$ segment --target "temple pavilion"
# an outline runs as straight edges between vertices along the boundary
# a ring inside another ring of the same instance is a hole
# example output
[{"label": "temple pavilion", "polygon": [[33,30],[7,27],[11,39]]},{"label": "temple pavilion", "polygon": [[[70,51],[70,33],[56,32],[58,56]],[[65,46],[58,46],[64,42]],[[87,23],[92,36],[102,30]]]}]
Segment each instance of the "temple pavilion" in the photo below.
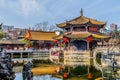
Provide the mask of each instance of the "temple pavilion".
[{"label": "temple pavilion", "polygon": [[73,44],[75,50],[87,50],[91,49],[90,50],[94,49],[97,45],[98,42],[102,40],[100,39],[106,39],[110,37],[104,34],[104,30],[106,25],[106,22],[99,21],[94,19],[90,18],[84,16],[83,13],[82,8],[80,12],[81,14],[80,16],[68,21],[62,22],[64,23],[57,24],[58,27],[62,29],[63,29],[64,38],[65,37],[67,37],[68,38],[70,43],[72,43],[72,46]]},{"label": "temple pavilion", "polygon": [[62,23],[56,25],[60,28],[63,29],[63,37],[68,39],[68,43],[65,44],[69,47],[67,50],[64,50],[64,64],[69,65],[90,65],[90,57],[92,56],[91,52],[94,48],[98,46],[98,42],[104,42],[104,40],[109,38],[110,37],[106,35],[104,29],[105,31],[106,22],[100,21],[90,18],[84,16],[83,13],[82,8],[80,12],[81,14],[81,15],[71,20],[66,21]]}]

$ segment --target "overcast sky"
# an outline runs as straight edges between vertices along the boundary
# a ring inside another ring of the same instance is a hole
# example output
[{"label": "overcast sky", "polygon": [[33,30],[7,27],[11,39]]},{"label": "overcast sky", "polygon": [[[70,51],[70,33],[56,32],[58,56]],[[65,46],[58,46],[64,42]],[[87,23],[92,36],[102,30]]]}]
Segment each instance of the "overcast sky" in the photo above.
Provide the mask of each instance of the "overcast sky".
[{"label": "overcast sky", "polygon": [[8,25],[13,25],[16,27],[25,28],[29,27],[33,27],[36,23],[47,21],[48,21],[50,25],[54,25],[74,18],[80,16],[80,11],[82,7],[83,9],[83,15],[87,17],[96,19],[98,20],[107,22],[107,26],[110,26],[111,23],[114,23],[120,26],[120,0],[0,0],[0,22],[4,22],[2,23]]}]

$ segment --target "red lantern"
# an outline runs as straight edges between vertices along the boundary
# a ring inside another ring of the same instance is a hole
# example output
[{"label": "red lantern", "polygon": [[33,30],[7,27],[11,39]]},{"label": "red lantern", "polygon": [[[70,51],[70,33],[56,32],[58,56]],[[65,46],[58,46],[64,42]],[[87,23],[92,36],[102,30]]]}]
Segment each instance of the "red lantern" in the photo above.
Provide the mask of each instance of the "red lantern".
[{"label": "red lantern", "polygon": [[63,77],[66,78],[68,77],[68,74],[66,73],[64,73]]},{"label": "red lantern", "polygon": [[54,70],[53,74],[57,74],[57,70]]},{"label": "red lantern", "polygon": [[108,44],[109,40],[110,39],[105,39],[105,43],[106,41]]},{"label": "red lantern", "polygon": [[88,76],[88,79],[92,79],[92,75],[90,73]]},{"label": "red lantern", "polygon": [[64,67],[60,66],[60,70],[63,70],[63,68]]},{"label": "red lantern", "polygon": [[65,42],[64,41],[60,44],[64,44]]},{"label": "red lantern", "polygon": [[53,40],[53,44],[54,42],[56,45],[57,41],[58,40]]},{"label": "red lantern", "polygon": [[63,40],[65,43],[69,41],[68,40],[67,38],[63,38]]},{"label": "red lantern", "polygon": [[88,42],[91,42],[92,40],[91,36],[90,38],[89,36],[87,39]]}]

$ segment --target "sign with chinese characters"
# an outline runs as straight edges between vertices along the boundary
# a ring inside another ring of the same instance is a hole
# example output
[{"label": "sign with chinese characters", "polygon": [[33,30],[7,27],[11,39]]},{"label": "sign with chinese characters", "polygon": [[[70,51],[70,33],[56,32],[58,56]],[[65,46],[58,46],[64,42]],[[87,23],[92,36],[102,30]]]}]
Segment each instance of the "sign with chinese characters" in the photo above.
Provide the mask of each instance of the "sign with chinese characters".
[{"label": "sign with chinese characters", "polygon": [[89,26],[88,29],[90,32],[98,32],[98,28],[96,27]]}]

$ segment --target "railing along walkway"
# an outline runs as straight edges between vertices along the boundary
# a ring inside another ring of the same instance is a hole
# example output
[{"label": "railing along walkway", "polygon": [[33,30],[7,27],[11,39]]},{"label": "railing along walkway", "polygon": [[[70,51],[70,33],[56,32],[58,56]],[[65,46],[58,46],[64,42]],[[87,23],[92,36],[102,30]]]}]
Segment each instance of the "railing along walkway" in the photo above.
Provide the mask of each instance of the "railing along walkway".
[{"label": "railing along walkway", "polygon": [[96,57],[99,52],[106,53],[108,53],[109,50],[109,53],[114,52],[120,52],[120,49],[118,47],[114,46],[109,46],[111,47],[107,46],[105,47],[98,47],[94,49],[93,54],[93,61],[95,68],[102,71],[102,66],[101,65],[97,63]]}]

